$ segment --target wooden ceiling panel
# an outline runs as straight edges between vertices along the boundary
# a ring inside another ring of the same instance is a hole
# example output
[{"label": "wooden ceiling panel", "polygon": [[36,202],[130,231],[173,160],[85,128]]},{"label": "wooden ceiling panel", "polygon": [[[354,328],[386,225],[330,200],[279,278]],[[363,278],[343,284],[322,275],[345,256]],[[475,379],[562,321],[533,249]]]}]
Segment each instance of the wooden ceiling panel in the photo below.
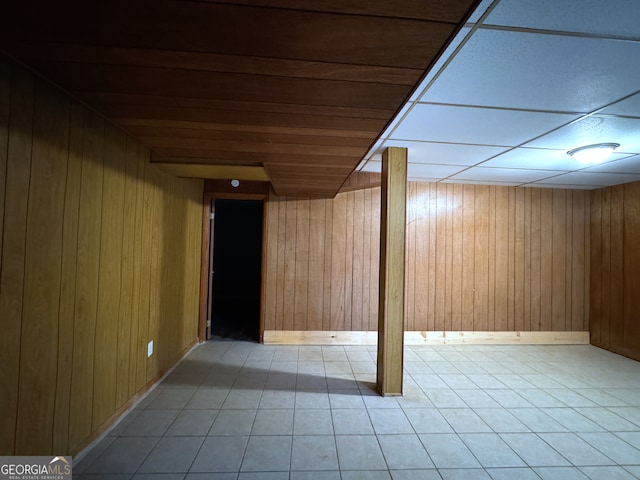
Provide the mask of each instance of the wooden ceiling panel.
[{"label": "wooden ceiling panel", "polygon": [[212,99],[181,97],[161,96],[134,94],[98,92],[75,92],[86,101],[96,106],[108,106],[108,104],[165,106],[198,109],[221,110],[230,110],[250,112],[281,113],[301,115],[328,116],[340,116],[356,118],[378,119],[386,121],[394,112],[394,110],[347,107],[343,106],[339,108],[322,106],[285,104],[264,102],[246,102],[223,99]]},{"label": "wooden ceiling panel", "polygon": [[171,164],[172,171],[191,164],[189,173],[200,171],[200,164],[264,167],[276,192],[288,195],[334,196],[467,16],[478,0],[400,0],[392,3],[385,0],[180,0],[89,2],[75,0],[60,2],[22,0],[8,4],[0,18],[0,48],[67,90],[141,140],[153,150],[152,162]]},{"label": "wooden ceiling panel", "polygon": [[369,146],[369,140],[355,137],[336,137],[315,135],[292,135],[272,133],[252,132],[233,132],[217,130],[176,128],[139,126],[128,127],[129,132],[141,139],[159,136],[168,139],[179,139],[202,140],[212,142],[222,142],[227,141],[257,143],[265,143],[275,145],[300,145],[357,147],[361,148]]},{"label": "wooden ceiling panel", "polygon": [[58,79],[70,92],[93,92],[126,93],[162,96],[182,96],[190,98],[215,99],[247,102],[268,102],[298,105],[384,109],[393,110],[396,106],[396,98],[406,98],[412,88],[402,85],[350,82],[284,77],[262,76],[188,70],[145,68],[85,63],[34,61],[32,65],[46,76]]},{"label": "wooden ceiling panel", "polygon": [[234,5],[246,5],[303,10],[314,12],[319,12],[358,15],[403,18],[421,20],[441,21],[455,23],[460,22],[459,13],[469,7],[465,0],[413,0],[409,1],[369,0],[318,0],[311,2],[301,2],[297,0],[202,0],[218,3],[224,3]]},{"label": "wooden ceiling panel", "polygon": [[358,117],[354,117],[278,113],[209,109],[171,107],[160,105],[115,104],[103,104],[99,111],[111,118],[116,119],[116,123],[123,122],[133,123],[137,120],[161,120],[170,119],[167,124],[172,126],[186,122],[212,124],[226,124],[249,125],[256,128],[263,126],[306,129],[341,129],[345,131],[364,132],[368,133],[367,138],[372,139],[382,130],[386,123],[384,119],[373,119]]},{"label": "wooden ceiling panel", "polygon": [[[25,28],[31,33],[30,38],[39,41],[194,52],[200,52],[361,65],[374,65],[424,69],[439,51],[443,44],[454,31],[457,23],[440,19],[416,20],[390,16],[384,17],[263,7],[228,5],[212,2],[160,0],[156,1],[102,2],[68,1],[64,2],[34,1],[25,0],[20,2],[13,2],[7,7],[9,21],[2,21],[4,37],[24,38]],[[462,17],[467,9],[463,8],[457,16]],[[307,9],[315,2],[309,1]]]},{"label": "wooden ceiling panel", "polygon": [[302,155],[246,152],[234,152],[187,148],[155,148],[156,154],[152,156],[152,161],[162,161],[190,163],[207,162],[218,164],[233,163],[241,165],[270,164],[278,164],[296,166],[309,166],[322,165],[330,167],[349,167],[352,171],[362,158],[358,157],[317,155],[307,154]]},{"label": "wooden ceiling panel", "polygon": [[12,50],[22,58],[32,61],[39,60],[49,60],[59,62],[94,63],[98,60],[101,64],[143,67],[183,69],[258,75],[267,75],[280,77],[309,78],[325,80],[347,81],[401,85],[412,87],[423,73],[423,69],[367,65],[354,65],[350,64],[234,55],[149,49],[50,43],[30,41],[16,44]]}]

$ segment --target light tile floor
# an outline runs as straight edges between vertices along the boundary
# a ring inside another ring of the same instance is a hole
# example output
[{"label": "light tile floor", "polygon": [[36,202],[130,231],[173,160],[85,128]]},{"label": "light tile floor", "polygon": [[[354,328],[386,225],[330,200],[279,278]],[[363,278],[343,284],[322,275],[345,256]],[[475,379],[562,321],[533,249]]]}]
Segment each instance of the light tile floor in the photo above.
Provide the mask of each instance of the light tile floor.
[{"label": "light tile floor", "polygon": [[640,363],[591,346],[465,346],[405,347],[405,394],[401,397],[380,397],[374,392],[376,347],[338,346],[272,346],[231,342],[209,342],[198,347],[107,436],[74,467],[74,474],[84,480],[228,480],[232,479],[349,480],[541,480],[627,480],[640,478]]}]

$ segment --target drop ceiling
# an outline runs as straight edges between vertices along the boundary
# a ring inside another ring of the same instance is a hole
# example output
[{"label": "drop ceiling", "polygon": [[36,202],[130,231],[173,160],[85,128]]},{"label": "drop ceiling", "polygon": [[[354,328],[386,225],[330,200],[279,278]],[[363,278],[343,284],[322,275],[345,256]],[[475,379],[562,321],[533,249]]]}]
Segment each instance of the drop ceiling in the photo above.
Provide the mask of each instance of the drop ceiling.
[{"label": "drop ceiling", "polygon": [[[522,0],[483,1],[369,152],[358,168],[364,171],[380,171],[380,154],[387,146],[408,147],[410,179],[436,182],[589,189],[640,180],[640,2],[634,0],[540,0],[533,2]],[[565,153],[570,149],[600,142],[615,142],[621,145],[606,163],[590,166],[579,163]]]},{"label": "drop ceiling", "polygon": [[334,196],[355,168],[472,11],[478,0],[225,0],[145,0],[81,1],[19,0],[4,5],[0,17],[0,49],[61,87],[146,144],[153,151],[152,160],[178,175],[206,175],[255,179],[267,176],[278,194]]}]

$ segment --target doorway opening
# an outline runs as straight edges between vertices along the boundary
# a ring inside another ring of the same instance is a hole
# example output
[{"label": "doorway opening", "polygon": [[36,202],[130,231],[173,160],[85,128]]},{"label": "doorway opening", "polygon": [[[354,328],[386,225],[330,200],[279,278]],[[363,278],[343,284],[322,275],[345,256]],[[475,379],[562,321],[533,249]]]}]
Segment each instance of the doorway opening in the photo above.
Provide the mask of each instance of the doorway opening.
[{"label": "doorway opening", "polygon": [[213,247],[211,258],[211,289],[210,304],[211,336],[225,338],[259,342],[260,333],[260,316],[262,264],[263,202],[259,200],[212,199]]}]

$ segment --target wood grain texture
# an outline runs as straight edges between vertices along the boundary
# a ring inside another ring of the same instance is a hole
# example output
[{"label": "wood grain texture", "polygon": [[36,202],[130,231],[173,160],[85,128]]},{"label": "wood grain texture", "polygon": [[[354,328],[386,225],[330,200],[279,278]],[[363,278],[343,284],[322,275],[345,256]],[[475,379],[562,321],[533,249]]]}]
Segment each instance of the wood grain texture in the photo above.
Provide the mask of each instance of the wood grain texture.
[{"label": "wood grain texture", "polygon": [[[589,229],[590,195],[580,190],[525,189],[451,184],[408,183],[406,306],[405,329],[431,331],[587,331],[589,327],[589,256],[590,246]],[[315,270],[309,269],[306,315],[299,307],[295,319],[288,320],[294,330],[310,329],[320,315],[323,319],[322,326],[312,330],[339,331],[375,330],[377,317],[380,204],[380,188],[344,192],[324,201],[325,209],[310,209],[309,261],[318,266],[323,258],[323,283]],[[285,265],[296,262],[297,246],[286,249],[276,239],[284,241],[286,231],[283,213],[309,200],[301,197],[281,197],[272,192],[268,200],[267,284],[283,285]],[[292,292],[279,287],[273,299],[267,298],[267,305],[280,305],[278,312],[292,308]],[[269,306],[265,319],[268,330],[291,330],[282,326],[286,318]],[[316,231],[324,233],[324,244],[317,238]],[[289,277],[286,281],[293,285],[298,279]]]},{"label": "wood grain texture", "polygon": [[405,303],[405,259],[407,211],[407,148],[386,148],[382,155],[381,218],[380,233],[379,290],[378,344],[377,355],[377,388],[381,395],[401,395],[403,391]]},{"label": "wood grain texture", "polygon": [[638,323],[640,308],[640,285],[637,280],[640,258],[637,247],[640,241],[640,182],[626,184],[597,190],[590,193],[590,238],[591,242],[590,259],[590,313],[592,337],[590,343],[640,361],[640,330]]},{"label": "wood grain texture", "polygon": [[[479,0],[432,1],[404,0],[386,4],[382,2],[310,0],[302,3],[289,0],[267,1],[183,1],[157,0],[151,9],[146,3],[127,2],[115,8],[96,4],[91,10],[77,0],[53,6],[46,1],[10,5],[0,18],[0,41],[5,51],[73,94],[121,127],[137,125],[131,131],[158,154],[170,157],[196,157],[207,162],[242,165],[257,160],[268,168],[271,162],[280,163],[283,154],[288,156],[287,161],[307,172],[301,177],[283,169],[270,176],[277,194],[333,197],[428,69],[432,65],[477,4]],[[314,165],[330,166],[339,156],[349,168],[336,173],[337,180],[318,173]],[[212,133],[217,125],[234,125],[244,133],[241,141]],[[303,129],[286,138],[277,135],[268,140],[254,128]],[[337,138],[323,133],[316,139],[312,129],[339,132]],[[189,131],[178,131],[183,123],[191,123]]]},{"label": "wood grain texture", "polygon": [[[18,400],[20,356],[21,322],[23,307],[26,243],[26,226],[32,145],[34,86],[33,79],[20,70],[12,71],[11,64],[3,63],[2,87],[3,99],[9,100],[3,104],[2,121],[0,135],[6,148],[0,155],[4,155],[5,177],[2,187],[5,194],[2,199],[4,203],[3,216],[3,238],[1,254],[0,297],[0,323],[2,327],[0,338],[0,410],[7,413],[0,418],[0,451],[7,455],[14,451]],[[12,72],[14,85],[12,89]]]},{"label": "wood grain texture", "polygon": [[20,383],[18,391],[18,410],[16,432],[16,449],[29,455],[52,450],[54,404],[55,396],[52,391],[52,378],[56,378],[57,369],[58,343],[69,340],[58,338],[63,219],[69,133],[70,100],[62,96],[50,86],[40,83],[35,88],[33,131],[33,142],[30,173],[26,230],[24,286],[20,364]]},{"label": "wood grain texture", "polygon": [[[4,142],[3,202],[0,293],[1,343],[0,407],[3,413],[0,425],[0,454],[9,455],[76,453],[112,422],[117,414],[175,362],[197,337],[202,181],[176,179],[149,165],[150,151],[71,98],[16,65],[0,62],[0,142]],[[153,369],[147,369],[146,342],[153,338],[157,346]],[[149,339],[149,316],[160,326]],[[152,239],[164,247],[154,258]],[[151,264],[160,265],[152,277]]]}]

